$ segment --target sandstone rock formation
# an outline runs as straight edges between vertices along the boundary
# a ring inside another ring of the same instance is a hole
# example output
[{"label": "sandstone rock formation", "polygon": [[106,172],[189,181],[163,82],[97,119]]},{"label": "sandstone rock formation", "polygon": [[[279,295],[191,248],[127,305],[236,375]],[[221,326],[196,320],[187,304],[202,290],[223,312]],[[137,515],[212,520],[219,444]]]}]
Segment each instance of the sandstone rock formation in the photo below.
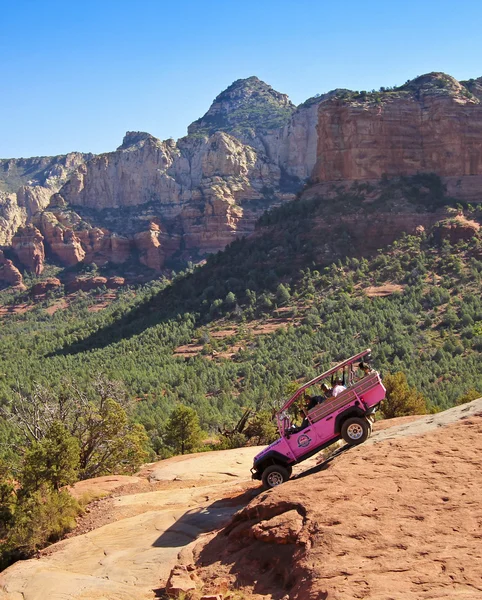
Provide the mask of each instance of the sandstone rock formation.
[{"label": "sandstone rock formation", "polygon": [[253,76],[246,79],[237,80],[232,84],[216,98],[207,113],[188,127],[188,135],[205,135],[209,136],[218,131],[224,131],[232,134],[245,143],[259,150],[265,150],[259,134],[279,129],[285,126],[296,109],[287,96],[278,92],[264,82]]},{"label": "sandstone rock formation", "polygon": [[18,206],[16,194],[4,192],[0,191],[0,245],[4,246],[9,245],[14,234],[18,227],[22,225],[26,222],[26,216],[24,211]]},{"label": "sandstone rock formation", "polygon": [[157,271],[160,271],[164,265],[165,257],[165,252],[162,246],[160,238],[161,233],[160,228],[157,224],[151,222],[149,231],[139,233],[134,236],[135,244],[139,252],[139,259],[141,263],[150,268]]},{"label": "sandstone rock formation", "polygon": [[10,245],[13,236],[18,227],[29,223],[33,215],[47,207],[52,193],[58,190],[68,179],[71,173],[83,162],[92,158],[93,154],[83,154],[74,152],[63,156],[49,157],[37,157],[25,159],[12,159],[0,160],[0,245]]},{"label": "sandstone rock formation", "polygon": [[[0,574],[0,593],[4,599],[62,597],[80,600],[99,598],[122,600],[153,598],[154,590],[164,590],[172,572],[181,574],[196,586],[192,598],[222,598],[230,600],[237,596],[255,600],[271,598],[298,600],[325,598],[344,599],[359,597],[369,600],[434,598],[478,600],[480,596],[480,534],[482,473],[479,467],[482,444],[482,399],[438,414],[375,423],[373,436],[367,443],[343,453],[325,465],[316,465],[316,456],[294,468],[296,478],[268,492],[257,493],[256,484],[249,480],[249,468],[259,449],[250,447],[174,458],[148,465],[134,478],[113,478],[85,481],[75,484],[76,497],[117,489],[116,497],[102,499],[98,514],[87,513],[75,536],[49,547],[39,558],[17,562]],[[241,528],[254,535],[237,536]],[[122,483],[129,484],[124,494],[118,488]]]},{"label": "sandstone rock formation", "polygon": [[291,600],[364,598],[370,600],[397,598],[416,600],[425,597],[449,600],[458,597],[476,600],[481,594],[480,529],[476,524],[482,513],[478,487],[481,476],[476,457],[481,444],[482,398],[469,404],[410,422],[403,417],[399,424],[378,432],[376,423],[372,440],[340,455],[336,459],[274,489],[260,494],[244,509],[236,514],[227,528],[202,540],[193,548],[195,573],[204,582],[203,593],[226,593],[235,588],[247,599],[287,598]]},{"label": "sandstone rock formation", "polygon": [[190,259],[221,250],[235,238],[253,233],[255,223],[265,210],[292,199],[308,181],[321,187],[310,188],[307,195],[325,197],[333,183],[345,190],[355,181],[373,182],[408,175],[432,172],[441,176],[450,197],[473,202],[482,201],[482,78],[460,82],[440,72],[419,77],[398,88],[370,93],[340,89],[311,98],[296,108],[286,97],[255,77],[236,81],[217,97],[205,115],[189,126],[189,135],[177,141],[171,139],[162,141],[144,132],[128,132],[118,150],[95,157],[76,153],[60,157],[0,161],[0,219],[0,244],[8,245],[18,227],[32,222],[45,238],[46,252],[67,266],[79,263],[122,264],[135,257],[145,266],[159,272],[170,258]]},{"label": "sandstone rock formation", "polygon": [[125,285],[125,278],[117,276],[113,276],[115,277],[111,277],[107,278],[106,288],[110,289],[116,289]]},{"label": "sandstone rock formation", "polygon": [[15,288],[19,290],[25,290],[26,288],[23,282],[23,278],[19,270],[16,268],[11,260],[5,258],[4,254],[2,250],[0,250],[0,284]]},{"label": "sandstone rock formation", "polygon": [[54,277],[50,277],[43,280],[35,284],[31,289],[31,294],[34,296],[38,296],[43,295],[47,292],[52,290],[57,289],[62,285],[59,279]]},{"label": "sandstone rock formation", "polygon": [[182,565],[177,565],[172,571],[166,585],[166,592],[171,595],[177,597],[184,595],[190,591],[196,589],[196,585],[189,575],[187,568]]},{"label": "sandstone rock formation", "polygon": [[64,155],[49,157],[40,157],[13,159],[0,159],[0,190],[4,191],[15,192],[22,186],[41,186],[50,189],[58,189],[69,177],[72,171],[76,169],[79,165],[91,159],[95,155],[74,152]]},{"label": "sandstone rock formation", "polygon": [[460,241],[467,241],[473,238],[480,230],[480,226],[477,222],[468,220],[459,214],[457,217],[445,219],[437,223],[434,229],[434,235],[439,241],[448,240],[453,245],[457,244]]},{"label": "sandstone rock formation", "polygon": [[68,293],[72,293],[81,290],[86,292],[103,286],[107,286],[108,280],[106,277],[99,276],[89,277],[82,277],[74,277],[66,282],[65,288]]},{"label": "sandstone rock formation", "polygon": [[[134,234],[135,245],[141,249],[142,263],[157,270],[161,269],[165,258],[179,249],[180,237],[184,238],[186,248],[204,253],[220,250],[237,236],[252,231],[259,208],[256,204],[265,203],[267,195],[271,198],[268,202],[273,205],[293,197],[293,195],[273,192],[279,187],[280,169],[263,154],[243,144],[236,138],[224,132],[218,132],[209,137],[184,138],[177,144],[173,141],[162,142],[149,135],[129,132],[117,152],[97,157],[79,168],[59,193],[67,205],[75,207],[81,214],[86,211],[138,207],[129,222],[119,223],[119,227]],[[160,235],[145,232],[145,217],[165,223]],[[157,243],[163,237],[163,246],[160,257],[146,256],[146,248],[150,245],[156,255],[160,252]]]},{"label": "sandstone rock formation", "polygon": [[[365,95],[349,93],[342,97],[335,97],[320,105],[318,115],[318,159],[312,175],[313,179],[320,182],[366,180],[377,180],[383,176],[392,177],[403,175],[412,175],[422,172],[432,172],[448,180],[451,192],[458,197],[470,200],[479,200],[482,183],[482,105],[480,99],[455,79],[442,73],[432,73],[420,77],[393,91]],[[479,192],[475,195],[472,189],[474,182]]]},{"label": "sandstone rock formation", "polygon": [[58,219],[54,213],[46,211],[42,213],[40,218],[39,227],[43,233],[50,252],[63,264],[69,266],[76,265],[84,259],[86,253],[73,229],[67,226]]},{"label": "sandstone rock formation", "polygon": [[28,225],[18,229],[12,240],[12,246],[20,262],[31,271],[38,276],[43,272],[45,256],[44,244],[43,243],[44,238],[38,229],[32,225]]}]

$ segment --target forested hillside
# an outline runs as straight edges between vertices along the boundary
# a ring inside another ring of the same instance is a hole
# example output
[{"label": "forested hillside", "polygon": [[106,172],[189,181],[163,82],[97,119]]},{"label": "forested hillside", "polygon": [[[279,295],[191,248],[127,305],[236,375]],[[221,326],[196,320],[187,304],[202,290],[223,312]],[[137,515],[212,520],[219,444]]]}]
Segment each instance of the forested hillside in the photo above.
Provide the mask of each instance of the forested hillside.
[{"label": "forested hillside", "polygon": [[[220,425],[234,423],[245,407],[270,408],[278,404],[294,381],[312,377],[330,364],[372,346],[375,366],[383,373],[403,371],[436,410],[450,406],[471,387],[482,391],[482,305],[480,286],[482,274],[482,246],[478,225],[481,209],[444,208],[444,214],[433,229],[402,237],[387,249],[363,255],[362,248],[350,242],[350,236],[340,224],[333,236],[320,237],[316,225],[327,209],[327,203],[316,200],[290,202],[261,219],[259,234],[233,243],[223,252],[210,256],[205,265],[178,274],[171,284],[166,278],[135,289],[116,291],[117,298],[101,311],[94,311],[106,290],[82,293],[51,315],[62,299],[54,296],[21,314],[2,317],[0,401],[6,405],[12,398],[12,390],[18,389],[28,394],[39,384],[59,393],[69,380],[86,390],[98,374],[123,382],[136,403],[135,418],[147,428],[155,451],[162,451],[165,424],[176,402],[195,407],[205,431],[216,431]],[[418,209],[422,212],[440,210],[441,202]],[[356,198],[344,196],[344,201],[355,210]],[[19,297],[8,299],[4,291],[4,302],[19,302]],[[463,238],[455,241],[457,230]]]}]

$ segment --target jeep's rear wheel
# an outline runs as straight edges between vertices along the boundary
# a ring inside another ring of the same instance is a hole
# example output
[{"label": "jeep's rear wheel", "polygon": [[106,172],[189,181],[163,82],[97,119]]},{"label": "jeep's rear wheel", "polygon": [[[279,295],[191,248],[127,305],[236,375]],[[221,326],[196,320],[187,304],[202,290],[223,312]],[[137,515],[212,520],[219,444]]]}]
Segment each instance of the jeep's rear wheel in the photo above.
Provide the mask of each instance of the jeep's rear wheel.
[{"label": "jeep's rear wheel", "polygon": [[348,419],[342,424],[341,435],[345,442],[351,445],[355,445],[363,443],[369,437],[371,430],[369,423],[365,418],[353,417]]},{"label": "jeep's rear wheel", "polygon": [[283,483],[289,479],[290,475],[288,471],[285,467],[278,465],[271,465],[264,470],[262,476],[262,481],[265,489],[269,489],[277,486]]}]

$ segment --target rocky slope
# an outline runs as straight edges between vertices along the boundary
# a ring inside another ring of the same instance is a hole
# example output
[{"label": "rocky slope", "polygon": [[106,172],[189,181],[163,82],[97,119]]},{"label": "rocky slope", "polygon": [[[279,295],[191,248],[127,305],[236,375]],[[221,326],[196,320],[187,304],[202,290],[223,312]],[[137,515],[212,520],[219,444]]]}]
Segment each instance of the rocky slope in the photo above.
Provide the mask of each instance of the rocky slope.
[{"label": "rocky slope", "polygon": [[238,589],[243,598],[257,600],[287,600],[364,598],[368,600],[399,598],[410,600],[454,598],[477,599],[482,595],[481,528],[482,508],[478,491],[482,480],[477,456],[482,449],[482,398],[467,405],[386,429],[375,433],[369,442],[352,449],[273,490],[262,494],[237,514],[223,531],[208,536],[194,548],[193,558],[181,560],[187,578],[197,582],[197,591],[191,597],[198,599],[204,594],[218,594],[227,599],[231,590]]},{"label": "rocky slope", "polygon": [[249,466],[258,449],[250,448],[178,457],[148,466],[135,477],[105,477],[76,484],[75,495],[112,493],[111,497],[95,502],[79,524],[78,536],[53,545],[38,559],[18,562],[0,574],[0,598],[7,600],[51,598],[120,600],[162,598],[167,587],[174,598],[185,589],[195,598],[273,600],[364,598],[368,600],[439,598],[479,598],[482,590],[480,563],[481,476],[478,457],[481,451],[482,399],[435,415],[376,423],[371,440],[361,446],[341,453],[332,460],[318,466],[316,456],[295,468],[295,479],[273,490],[263,493],[249,478]]},{"label": "rocky slope", "polygon": [[318,139],[317,162],[312,174],[313,180],[320,182],[377,180],[384,176],[412,175],[423,172],[436,173],[448,184],[449,193],[461,199],[480,202],[482,186],[482,103],[476,94],[480,86],[475,81],[472,87],[475,93],[451,77],[442,73],[432,73],[420,77],[395,90],[368,94],[346,94],[323,103],[318,112]]},{"label": "rocky slope", "polygon": [[[88,263],[120,265],[132,260],[159,273],[171,259],[190,260],[221,249],[235,238],[252,233],[257,218],[267,209],[291,200],[310,181],[311,186],[304,196],[325,198],[362,180],[376,185],[380,180],[433,172],[440,176],[451,197],[476,203],[482,199],[482,78],[461,82],[441,73],[430,73],[397,88],[370,93],[338,90],[312,98],[296,108],[286,97],[255,77],[236,81],[217,97],[206,114],[188,127],[189,135],[177,141],[162,141],[146,133],[128,132],[118,150],[95,157],[75,153],[57,158],[0,161],[4,191],[0,193],[0,244],[10,245],[18,228],[32,223],[42,237],[45,255],[67,266]],[[27,256],[27,249],[36,247],[33,239],[28,242],[22,229],[18,266],[37,271],[35,255]],[[398,226],[392,213],[393,228],[403,231],[403,218]]]}]

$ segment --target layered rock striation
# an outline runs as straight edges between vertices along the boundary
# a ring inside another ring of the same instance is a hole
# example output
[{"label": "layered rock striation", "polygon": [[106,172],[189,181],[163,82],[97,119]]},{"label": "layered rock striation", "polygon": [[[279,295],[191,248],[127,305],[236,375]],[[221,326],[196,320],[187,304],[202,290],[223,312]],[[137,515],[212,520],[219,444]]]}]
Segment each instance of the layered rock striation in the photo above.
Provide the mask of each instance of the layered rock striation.
[{"label": "layered rock striation", "polygon": [[193,259],[222,249],[235,238],[253,233],[255,223],[264,211],[294,198],[308,182],[312,187],[304,194],[325,198],[334,190],[347,189],[356,181],[374,182],[422,173],[439,174],[450,197],[473,202],[482,200],[482,78],[459,82],[444,73],[429,73],[399,87],[372,93],[338,90],[315,96],[296,108],[287,97],[255,77],[236,81],[217,97],[205,115],[190,125],[186,138],[161,141],[146,132],[128,132],[118,150],[97,156],[72,153],[67,156],[0,161],[0,245],[10,245],[17,230],[31,223],[45,239],[34,243],[32,231],[23,229],[17,234],[18,263],[31,270],[40,269],[41,242],[47,255],[66,266],[87,263],[120,265],[132,260],[159,273],[170,259]]},{"label": "layered rock striation", "polygon": [[48,206],[52,193],[56,192],[68,179],[78,166],[91,159],[93,155],[74,152],[62,156],[13,159],[6,159],[0,160],[0,245],[10,245],[13,237],[18,228],[28,224],[34,215]]},{"label": "layered rock striation", "polygon": [[32,225],[28,225],[18,229],[12,241],[12,246],[21,264],[27,268],[38,276],[42,273],[44,267],[45,251],[43,242],[44,238],[38,229]]},{"label": "layered rock striation", "polygon": [[[482,200],[482,105],[479,97],[453,78],[442,73],[432,73],[420,77],[397,89],[379,93],[363,94],[350,93],[335,97],[321,104],[318,111],[318,137],[317,160],[311,178],[317,182],[377,180],[383,177],[393,177],[427,172],[434,173],[445,179],[451,194],[461,199]],[[477,83],[472,88],[477,92]]]}]

